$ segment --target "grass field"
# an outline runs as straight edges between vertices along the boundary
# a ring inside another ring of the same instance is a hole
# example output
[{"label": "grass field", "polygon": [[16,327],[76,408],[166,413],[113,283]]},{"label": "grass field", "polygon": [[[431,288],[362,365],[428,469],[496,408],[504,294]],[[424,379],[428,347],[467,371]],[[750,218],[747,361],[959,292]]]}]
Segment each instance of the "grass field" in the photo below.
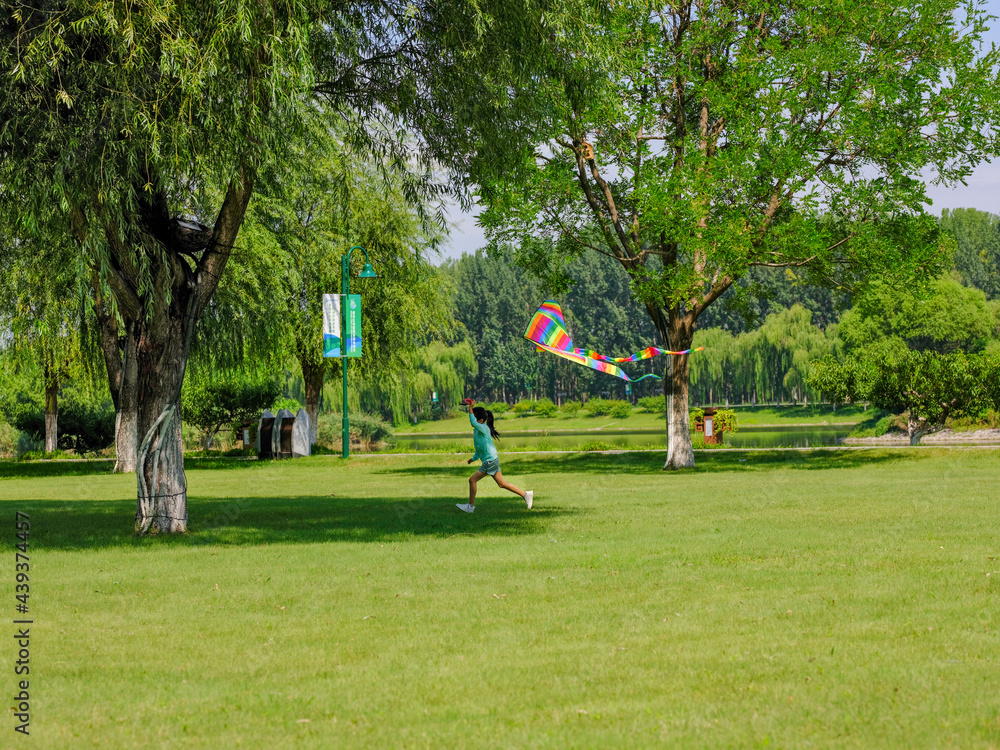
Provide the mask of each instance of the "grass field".
[{"label": "grass field", "polygon": [[[31,734],[14,742],[11,717],[0,745],[44,748],[647,747],[1000,748],[1000,600],[1000,452],[991,449],[699,453],[697,470],[664,474],[662,453],[501,457],[506,478],[536,492],[535,509],[527,512],[520,499],[483,482],[475,515],[453,508],[464,496],[469,466],[443,456],[316,457],[279,463],[223,460],[189,461],[191,534],[177,538],[133,537],[135,478],[105,474],[107,464],[0,464],[0,498],[8,531],[9,612],[13,613],[14,511],[31,515]],[[5,695],[13,695],[14,626],[7,620]]]},{"label": "grass field", "polygon": [[[501,416],[497,424],[498,431],[542,430],[547,431],[572,430],[632,430],[665,429],[665,415],[646,412],[636,409],[630,417],[621,420],[610,416],[592,417],[582,411],[572,417],[560,413],[550,418],[534,416],[518,417],[509,412]],[[784,406],[732,407],[737,413],[740,425],[853,424],[861,421],[866,416],[863,408],[848,405],[839,407],[835,411],[828,405],[815,406]],[[467,414],[457,418],[423,422],[398,428],[398,433],[429,433],[466,432],[470,430]]]}]

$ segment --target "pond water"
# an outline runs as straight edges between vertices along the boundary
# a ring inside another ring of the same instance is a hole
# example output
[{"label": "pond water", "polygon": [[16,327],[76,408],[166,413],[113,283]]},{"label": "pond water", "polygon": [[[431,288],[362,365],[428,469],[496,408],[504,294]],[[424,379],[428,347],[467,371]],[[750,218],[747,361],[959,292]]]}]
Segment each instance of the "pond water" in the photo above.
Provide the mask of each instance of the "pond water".
[{"label": "pond water", "polygon": [[[501,451],[515,449],[556,450],[572,450],[593,447],[628,448],[666,448],[665,430],[616,431],[612,430],[585,430],[548,433],[505,431],[497,446]],[[810,447],[835,445],[851,431],[853,425],[795,425],[782,427],[754,426],[741,427],[737,433],[724,435],[726,447],[743,448]],[[394,442],[398,448],[417,451],[441,449],[453,446],[456,451],[471,450],[471,435],[449,433],[414,436],[397,435]]]}]

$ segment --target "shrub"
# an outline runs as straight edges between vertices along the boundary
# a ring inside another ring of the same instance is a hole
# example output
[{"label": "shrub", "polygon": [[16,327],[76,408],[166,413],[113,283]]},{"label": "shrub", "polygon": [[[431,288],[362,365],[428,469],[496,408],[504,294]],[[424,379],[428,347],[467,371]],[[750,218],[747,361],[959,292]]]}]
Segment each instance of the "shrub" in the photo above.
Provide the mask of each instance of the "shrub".
[{"label": "shrub", "polygon": [[325,445],[329,447],[341,440],[341,428],[342,414],[335,412],[331,412],[319,415],[317,427],[317,443]]},{"label": "shrub", "polygon": [[588,400],[584,406],[584,410],[588,412],[589,415],[594,417],[601,416],[606,416],[610,411],[612,404],[612,402],[606,399],[600,398],[593,398]]},{"label": "shrub", "polygon": [[44,440],[34,440],[29,433],[23,431],[19,431],[16,438],[14,451],[15,455],[19,457],[27,453],[34,452],[39,452],[43,451],[44,445]]},{"label": "shrub", "polygon": [[519,417],[526,416],[534,411],[535,405],[533,401],[526,399],[522,399],[512,407],[513,412]]},{"label": "shrub", "polygon": [[689,419],[690,429],[693,433],[695,429],[695,425],[696,421],[702,420],[704,416],[704,410],[699,407],[694,407],[689,409]]},{"label": "shrub", "polygon": [[9,458],[15,456],[19,431],[11,425],[4,421],[0,421],[0,457],[5,458]]},{"label": "shrub", "polygon": [[574,417],[580,411],[582,404],[577,401],[567,401],[561,406],[561,411],[570,417]]},{"label": "shrub", "polygon": [[[378,416],[359,412],[349,413],[349,429],[352,442],[356,441],[369,448],[394,436],[394,427]],[[317,428],[317,444],[330,447],[341,442],[342,434],[342,413],[331,412],[320,416]]]},{"label": "shrub", "polygon": [[364,413],[349,415],[349,427],[352,438],[356,438],[363,444],[370,447],[393,436],[395,431],[391,425],[377,416]]},{"label": "shrub", "polygon": [[715,430],[732,433],[738,432],[738,421],[736,411],[729,409],[720,409],[715,411],[714,422]]},{"label": "shrub", "polygon": [[501,415],[507,412],[510,407],[506,402],[495,402],[484,405],[484,408],[494,413],[495,417]]},{"label": "shrub", "polygon": [[545,398],[540,398],[535,404],[534,410],[539,416],[549,418],[554,417],[558,409],[551,399]]},{"label": "shrub", "polygon": [[624,419],[630,417],[632,413],[632,406],[628,401],[620,400],[613,401],[609,411],[611,416],[617,419]]},{"label": "shrub", "polygon": [[666,414],[666,399],[664,395],[658,396],[649,396],[638,399],[638,406],[645,411],[651,413],[655,413]]},{"label": "shrub", "polygon": [[[281,397],[274,401],[269,410],[276,415],[280,409],[288,409],[294,416],[302,406],[297,400],[286,397]],[[258,416],[263,409],[257,410]]]},{"label": "shrub", "polygon": [[76,459],[80,456],[62,450],[58,450],[47,453],[42,450],[33,450],[21,453],[18,457],[19,461],[51,460],[60,459]]},{"label": "shrub", "polygon": [[[185,394],[183,421],[201,429],[200,446],[206,451],[213,447],[213,441],[220,430],[238,425],[245,421],[256,422],[261,413],[268,404],[273,404],[281,391],[276,382],[264,382],[230,381],[222,379],[193,385]],[[291,408],[283,405],[275,405],[275,414],[278,408]],[[300,407],[294,401],[293,414]],[[291,400],[281,399],[286,402]]]},{"label": "shrub", "polygon": [[[114,441],[115,413],[109,401],[101,403],[84,400],[76,391],[68,391],[59,403],[57,448],[64,450],[75,450],[79,452],[101,450],[111,445]],[[39,402],[19,404],[11,416],[12,425],[28,435],[33,443],[44,446],[45,424],[44,408]]]},{"label": "shrub", "polygon": [[877,421],[875,425],[875,437],[882,436],[890,432],[905,432],[907,428],[906,424],[901,415],[888,414]]},{"label": "shrub", "polygon": [[580,451],[603,451],[619,449],[620,447],[606,441],[587,441],[580,446]]}]

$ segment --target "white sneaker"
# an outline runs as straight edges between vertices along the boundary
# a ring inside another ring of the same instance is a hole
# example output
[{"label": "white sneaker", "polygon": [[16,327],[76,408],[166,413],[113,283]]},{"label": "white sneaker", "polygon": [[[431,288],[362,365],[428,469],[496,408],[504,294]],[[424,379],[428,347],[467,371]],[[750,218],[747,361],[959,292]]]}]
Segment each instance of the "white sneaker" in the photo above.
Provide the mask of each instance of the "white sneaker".
[{"label": "white sneaker", "polygon": [[532,509],[533,499],[533,491],[526,491],[524,498],[528,509]]},{"label": "white sneaker", "polygon": [[467,503],[460,503],[455,506],[466,513],[473,513],[475,509],[474,505]]}]

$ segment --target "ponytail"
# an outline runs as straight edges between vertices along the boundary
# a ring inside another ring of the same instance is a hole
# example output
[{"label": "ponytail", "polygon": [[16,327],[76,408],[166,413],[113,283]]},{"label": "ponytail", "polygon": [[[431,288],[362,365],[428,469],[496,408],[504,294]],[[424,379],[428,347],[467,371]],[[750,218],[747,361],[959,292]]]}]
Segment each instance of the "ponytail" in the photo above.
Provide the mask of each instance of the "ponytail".
[{"label": "ponytail", "polygon": [[490,430],[492,438],[498,438],[500,437],[499,433],[495,430],[494,425],[494,416],[492,411],[486,410],[486,423]]},{"label": "ponytail", "polygon": [[482,419],[485,421],[493,438],[499,438],[500,436],[494,427],[494,416],[492,412],[482,407],[477,406],[472,409],[473,414],[477,420]]}]

